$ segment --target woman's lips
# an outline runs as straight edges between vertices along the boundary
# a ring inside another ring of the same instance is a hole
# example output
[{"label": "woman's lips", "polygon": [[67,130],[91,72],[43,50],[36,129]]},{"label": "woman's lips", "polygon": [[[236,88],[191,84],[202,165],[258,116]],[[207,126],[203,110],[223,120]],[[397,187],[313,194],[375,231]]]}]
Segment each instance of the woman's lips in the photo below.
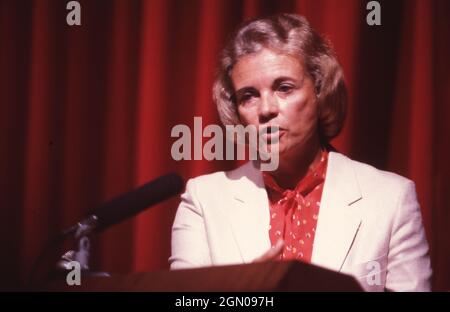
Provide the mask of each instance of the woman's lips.
[{"label": "woman's lips", "polygon": [[262,131],[260,134],[263,140],[269,144],[277,143],[285,133],[286,132],[285,130],[280,128],[274,131],[271,130],[267,131]]}]

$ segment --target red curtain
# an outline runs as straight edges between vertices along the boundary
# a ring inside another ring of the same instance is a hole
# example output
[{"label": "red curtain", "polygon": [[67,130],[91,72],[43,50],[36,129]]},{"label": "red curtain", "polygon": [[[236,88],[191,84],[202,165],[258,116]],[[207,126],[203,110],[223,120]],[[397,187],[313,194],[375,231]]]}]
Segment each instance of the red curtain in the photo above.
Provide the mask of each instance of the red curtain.
[{"label": "red curtain", "polygon": [[[220,122],[211,98],[211,87],[218,55],[231,31],[244,19],[281,12],[295,12],[305,15],[314,27],[331,40],[343,66],[350,94],[349,113],[344,130],[334,143],[339,150],[353,158],[413,179],[416,183],[431,251],[434,273],[434,290],[450,290],[450,209],[448,202],[450,169],[450,110],[449,59],[450,3],[444,0],[381,1],[381,26],[366,25],[367,1],[353,0],[337,0],[231,1],[227,0],[165,1],[149,0],[81,1],[81,26],[66,25],[67,1],[55,0],[24,1],[0,0],[0,235],[2,288],[15,289],[25,282],[32,263],[49,239],[87,214],[90,209],[109,199],[170,171],[176,171],[186,179],[201,174],[232,168],[236,164],[230,161],[173,161],[169,150],[175,139],[170,137],[172,127],[180,123],[193,127],[193,116],[202,116],[204,125]],[[178,201],[176,197],[94,237],[92,244],[93,268],[117,273],[168,269],[167,259],[170,253],[170,230]]]}]

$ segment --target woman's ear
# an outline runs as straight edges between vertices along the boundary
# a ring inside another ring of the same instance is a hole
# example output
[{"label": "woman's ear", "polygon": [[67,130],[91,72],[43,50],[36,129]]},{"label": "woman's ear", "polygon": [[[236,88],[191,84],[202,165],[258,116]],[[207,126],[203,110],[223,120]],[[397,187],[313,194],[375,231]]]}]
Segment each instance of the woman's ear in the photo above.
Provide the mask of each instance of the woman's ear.
[{"label": "woman's ear", "polygon": [[319,79],[318,78],[315,82],[314,88],[316,96],[316,98],[319,98],[320,96],[321,91],[322,87],[322,81]]}]

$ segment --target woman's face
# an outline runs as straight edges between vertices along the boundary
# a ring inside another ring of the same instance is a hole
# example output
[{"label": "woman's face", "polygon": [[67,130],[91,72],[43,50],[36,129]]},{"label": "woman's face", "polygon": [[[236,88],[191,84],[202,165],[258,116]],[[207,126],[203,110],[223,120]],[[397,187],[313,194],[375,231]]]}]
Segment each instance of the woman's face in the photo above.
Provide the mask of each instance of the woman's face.
[{"label": "woman's face", "polygon": [[244,125],[256,125],[260,131],[263,127],[274,126],[279,126],[279,133],[269,134],[269,138],[274,135],[279,135],[279,154],[281,159],[286,155],[295,157],[305,151],[311,144],[318,144],[318,105],[313,82],[298,59],[290,55],[280,54],[268,49],[264,49],[256,53],[243,56],[235,65],[231,74],[240,121]]}]

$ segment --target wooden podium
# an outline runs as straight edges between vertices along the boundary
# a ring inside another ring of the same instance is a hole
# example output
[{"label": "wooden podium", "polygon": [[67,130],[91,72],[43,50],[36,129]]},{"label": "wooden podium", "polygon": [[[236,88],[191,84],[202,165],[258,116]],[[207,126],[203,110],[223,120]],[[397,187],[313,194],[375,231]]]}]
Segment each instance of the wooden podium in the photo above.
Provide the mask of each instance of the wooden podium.
[{"label": "wooden podium", "polygon": [[163,292],[250,292],[281,291],[362,291],[361,287],[353,277],[312,265],[296,261],[287,262],[268,262],[237,265],[221,266],[192,269],[129,274],[130,275],[113,275],[109,277],[92,277],[82,276],[80,286],[67,286],[65,276],[48,284],[38,290],[45,291],[138,291]]}]

